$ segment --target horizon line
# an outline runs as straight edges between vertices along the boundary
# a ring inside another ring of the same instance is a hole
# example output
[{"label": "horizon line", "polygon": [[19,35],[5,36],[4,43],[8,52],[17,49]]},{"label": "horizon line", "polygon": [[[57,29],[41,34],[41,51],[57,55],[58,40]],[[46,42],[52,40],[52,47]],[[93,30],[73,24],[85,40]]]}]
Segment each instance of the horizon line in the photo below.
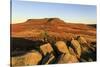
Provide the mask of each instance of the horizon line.
[{"label": "horizon line", "polygon": [[[26,18],[28,19],[21,20],[17,21],[19,20],[15,21],[12,21],[11,19],[11,24],[12,24],[25,23],[27,20],[32,19],[36,20],[35,19],[37,20],[40,19],[45,19],[47,18]],[[84,23],[80,21],[79,23],[79,21],[75,22],[77,21],[66,20],[59,18],[58,19],[62,20],[66,23],[70,23],[79,24],[98,24],[96,22],[94,23],[85,23],[84,21]],[[47,19],[52,18],[58,18],[56,17],[48,17]]]}]

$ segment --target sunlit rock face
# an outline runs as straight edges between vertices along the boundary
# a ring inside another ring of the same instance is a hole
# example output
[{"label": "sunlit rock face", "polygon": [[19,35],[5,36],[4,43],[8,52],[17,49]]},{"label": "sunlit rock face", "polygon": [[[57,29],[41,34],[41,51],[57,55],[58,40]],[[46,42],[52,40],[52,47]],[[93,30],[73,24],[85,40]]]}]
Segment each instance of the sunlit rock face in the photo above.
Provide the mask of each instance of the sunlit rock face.
[{"label": "sunlit rock face", "polygon": [[32,51],[22,56],[11,57],[13,58],[11,60],[12,62],[11,61],[12,65],[13,67],[14,65],[17,66],[30,65],[35,65],[39,63],[39,62],[42,58],[42,56],[39,52],[32,50]]}]

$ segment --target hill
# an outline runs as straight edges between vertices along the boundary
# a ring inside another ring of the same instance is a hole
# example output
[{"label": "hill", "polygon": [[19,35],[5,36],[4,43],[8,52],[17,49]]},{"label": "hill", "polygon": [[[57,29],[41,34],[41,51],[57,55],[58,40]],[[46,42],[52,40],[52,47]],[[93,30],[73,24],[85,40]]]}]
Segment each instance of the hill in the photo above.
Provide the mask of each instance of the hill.
[{"label": "hill", "polygon": [[66,22],[58,18],[45,18],[43,19],[29,19],[26,21],[22,23],[15,24],[11,24],[11,59],[12,57],[11,65],[13,66],[30,65],[50,64],[61,63],[70,63],[81,62],[85,62],[96,61],[96,28],[95,26],[97,25],[83,24],[78,24]]}]

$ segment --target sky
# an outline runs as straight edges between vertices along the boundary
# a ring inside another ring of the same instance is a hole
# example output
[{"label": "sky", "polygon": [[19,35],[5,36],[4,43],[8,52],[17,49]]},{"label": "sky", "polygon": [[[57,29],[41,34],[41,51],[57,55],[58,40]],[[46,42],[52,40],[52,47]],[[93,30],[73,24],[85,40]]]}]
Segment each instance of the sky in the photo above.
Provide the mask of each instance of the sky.
[{"label": "sky", "polygon": [[54,3],[40,2],[30,1],[26,1],[12,0],[12,7],[11,11],[12,9],[12,15],[11,13],[12,17],[12,23],[19,23],[24,22],[28,19],[34,19],[49,18],[59,18],[65,21],[66,22],[77,23],[92,24],[96,24],[96,17],[97,19],[96,12],[97,12],[96,9],[96,5],[84,5],[74,4],[70,4]]}]

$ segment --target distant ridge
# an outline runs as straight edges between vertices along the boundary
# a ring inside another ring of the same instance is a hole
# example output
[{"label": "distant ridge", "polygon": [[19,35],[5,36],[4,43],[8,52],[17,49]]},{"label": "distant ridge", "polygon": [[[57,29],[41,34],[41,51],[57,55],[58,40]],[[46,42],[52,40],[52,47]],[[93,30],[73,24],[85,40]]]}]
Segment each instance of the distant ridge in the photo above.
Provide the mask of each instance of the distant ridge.
[{"label": "distant ridge", "polygon": [[24,23],[26,23],[30,24],[28,23],[33,24],[42,24],[44,23],[49,24],[47,23],[52,24],[64,24],[66,23],[62,20],[58,18],[45,18],[41,19],[29,19]]}]

